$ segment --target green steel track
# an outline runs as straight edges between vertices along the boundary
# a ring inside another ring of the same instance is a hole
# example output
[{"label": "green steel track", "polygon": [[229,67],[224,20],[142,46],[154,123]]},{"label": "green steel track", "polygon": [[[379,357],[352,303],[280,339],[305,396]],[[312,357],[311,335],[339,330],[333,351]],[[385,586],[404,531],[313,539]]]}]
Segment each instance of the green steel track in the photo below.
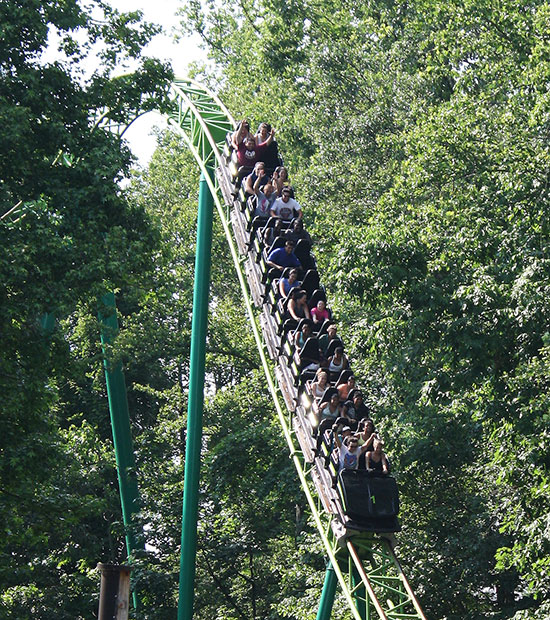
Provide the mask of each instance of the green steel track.
[{"label": "green steel track", "polygon": [[[241,288],[245,305],[268,385],[287,445],[326,552],[353,617],[359,620],[370,620],[376,618],[383,620],[414,619],[426,620],[422,611],[394,553],[392,540],[375,534],[358,534],[350,538],[337,540],[331,528],[331,521],[335,516],[327,513],[323,508],[312,478],[314,466],[304,458],[292,425],[292,412],[287,411],[281,389],[276,380],[275,365],[269,357],[252,299],[244,269],[245,257],[239,255],[230,224],[233,199],[223,178],[227,173],[222,155],[226,134],[235,128],[235,121],[220,100],[201,85],[191,80],[178,80],[172,86],[172,110],[169,116],[169,123],[183,138],[196,160],[209,187],[226,236]],[[217,175],[208,174],[211,169],[216,169]]]}]

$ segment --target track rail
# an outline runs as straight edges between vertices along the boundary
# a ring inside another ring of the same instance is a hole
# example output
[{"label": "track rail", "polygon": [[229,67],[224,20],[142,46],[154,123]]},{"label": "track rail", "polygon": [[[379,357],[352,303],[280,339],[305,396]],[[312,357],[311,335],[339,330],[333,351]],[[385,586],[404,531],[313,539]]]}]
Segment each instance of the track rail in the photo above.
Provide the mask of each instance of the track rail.
[{"label": "track rail", "polygon": [[[328,487],[308,448],[298,410],[284,386],[285,371],[268,345],[266,334],[268,320],[262,310],[254,308],[254,263],[241,248],[241,254],[235,240],[238,236],[242,215],[234,205],[230,175],[222,155],[226,134],[234,129],[235,121],[227,109],[215,95],[194,80],[177,80],[172,86],[172,110],[169,116],[169,124],[183,138],[196,160],[210,189],[225,234],[241,288],[244,302],[268,386],[288,448],[321,538],[353,617],[360,620],[377,617],[383,620],[426,619],[394,553],[392,540],[376,534],[356,533],[350,538],[339,515],[337,498],[333,490]],[[212,169],[217,171],[213,179],[208,171]]]}]

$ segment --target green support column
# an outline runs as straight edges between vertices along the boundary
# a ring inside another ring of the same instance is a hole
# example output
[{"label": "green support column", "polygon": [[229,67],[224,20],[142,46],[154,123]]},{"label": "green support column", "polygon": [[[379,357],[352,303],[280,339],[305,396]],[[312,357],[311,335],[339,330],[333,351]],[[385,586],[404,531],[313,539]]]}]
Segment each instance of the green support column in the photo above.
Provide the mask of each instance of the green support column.
[{"label": "green support column", "polygon": [[330,560],[327,564],[325,579],[322,593],[316,620],[330,620],[334,601],[337,583],[337,578],[331,563]]},{"label": "green support column", "polygon": [[[139,548],[134,525],[132,519],[139,509],[139,499],[137,481],[135,474],[135,461],[130,428],[130,422],[125,381],[121,362],[111,363],[105,354],[104,364],[113,438],[117,468],[123,520],[124,525],[128,558],[131,562],[133,552]],[[99,316],[101,325],[101,341],[104,354],[118,332],[115,298],[113,293],[108,293],[101,300],[104,307]],[[138,597],[134,590],[133,597],[134,606],[138,608]]]},{"label": "green support column", "polygon": [[54,313],[44,313],[41,317],[40,322],[42,330],[47,334],[51,334],[54,330],[55,324],[56,319]]},{"label": "green support column", "polygon": [[[201,448],[202,444],[202,421],[204,398],[205,357],[208,313],[213,215],[213,199],[205,177],[201,175],[199,191],[199,206],[197,232],[197,238],[190,360],[190,375],[184,481],[178,612],[177,620],[191,620],[193,615],[195,568],[197,541],[198,493]],[[210,168],[209,173],[212,178],[213,172]]]},{"label": "green support column", "polygon": [[364,585],[358,585],[363,583],[355,567],[352,567],[352,579],[353,587],[359,586],[355,592],[354,599],[355,597],[355,604],[356,608],[360,615],[363,620],[367,620],[367,612],[366,595],[366,591]]}]

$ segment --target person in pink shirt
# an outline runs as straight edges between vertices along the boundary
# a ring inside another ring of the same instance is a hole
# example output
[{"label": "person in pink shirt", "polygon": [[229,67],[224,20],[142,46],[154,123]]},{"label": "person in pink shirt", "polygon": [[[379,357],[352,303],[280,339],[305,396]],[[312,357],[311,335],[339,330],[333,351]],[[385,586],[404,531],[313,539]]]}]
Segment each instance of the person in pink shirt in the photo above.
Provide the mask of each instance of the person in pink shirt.
[{"label": "person in pink shirt", "polygon": [[330,313],[326,307],[326,302],[320,299],[317,303],[316,307],[311,310],[311,315],[315,323],[323,323],[323,321],[330,318]]}]

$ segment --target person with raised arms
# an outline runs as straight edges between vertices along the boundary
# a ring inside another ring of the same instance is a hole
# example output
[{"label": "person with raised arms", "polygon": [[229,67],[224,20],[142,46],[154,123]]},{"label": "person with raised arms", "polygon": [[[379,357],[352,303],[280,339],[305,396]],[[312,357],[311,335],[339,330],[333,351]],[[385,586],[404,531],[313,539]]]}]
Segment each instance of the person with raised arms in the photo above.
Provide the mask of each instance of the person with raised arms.
[{"label": "person with raised arms", "polygon": [[339,472],[345,469],[358,469],[359,461],[359,457],[367,450],[370,444],[366,443],[362,446],[360,448],[358,439],[354,434],[348,437],[343,442],[340,438],[337,431],[337,426],[336,423],[333,427],[334,439],[339,451]]},{"label": "person with raised arms", "polygon": [[262,186],[260,185],[263,178],[258,177],[255,182],[253,187],[253,191],[256,197],[256,204],[254,214],[255,217],[261,217],[265,219],[269,218],[271,207],[276,197],[276,196],[271,183],[269,182]]}]

